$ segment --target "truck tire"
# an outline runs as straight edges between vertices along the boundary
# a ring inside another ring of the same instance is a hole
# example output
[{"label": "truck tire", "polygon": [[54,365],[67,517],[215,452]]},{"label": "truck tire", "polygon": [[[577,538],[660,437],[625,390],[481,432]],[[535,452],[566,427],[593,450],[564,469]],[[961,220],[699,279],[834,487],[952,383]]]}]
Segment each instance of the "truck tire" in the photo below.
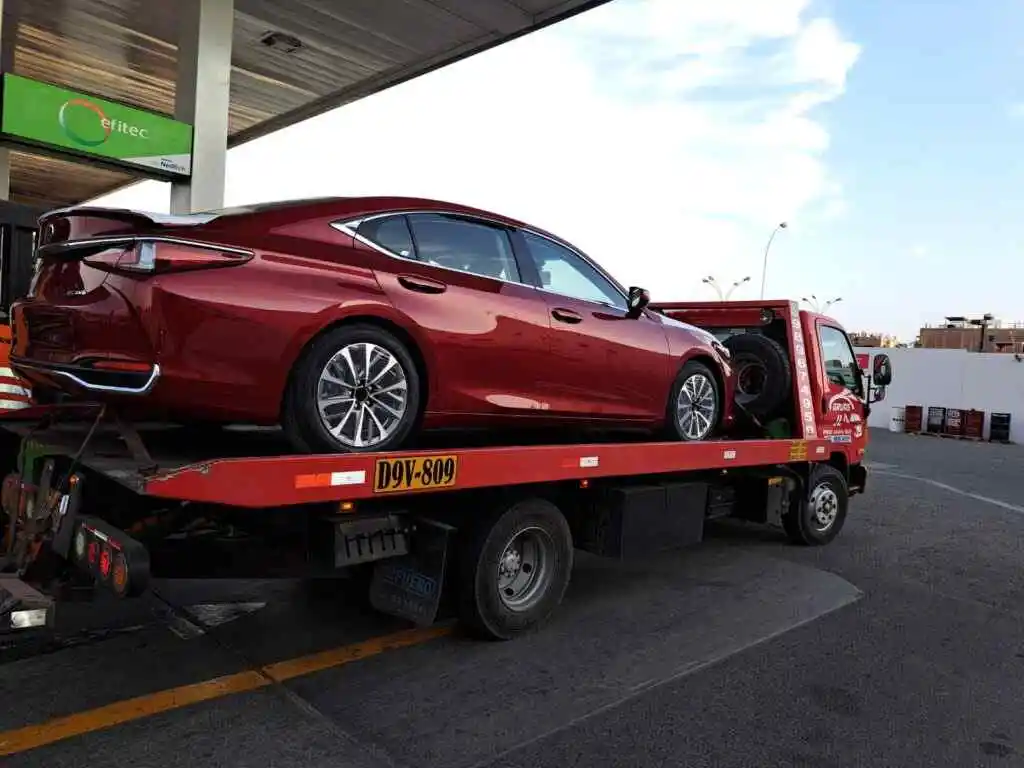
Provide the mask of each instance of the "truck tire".
[{"label": "truck tire", "polygon": [[475,522],[466,533],[462,543],[459,560],[459,613],[462,624],[474,635],[489,640],[507,640],[542,625],[561,603],[570,579],[574,553],[571,534],[567,521],[557,507],[543,499],[531,498],[517,502]]},{"label": "truck tire", "polygon": [[[408,440],[418,421],[421,402],[421,386],[419,372],[409,351],[402,342],[386,330],[366,323],[336,327],[316,338],[299,360],[289,383],[282,407],[282,428],[294,449],[300,452],[359,452],[396,450]],[[345,403],[336,402],[341,398],[351,396],[356,410],[346,418]],[[370,356],[370,372],[364,371],[366,355]],[[378,425],[383,425],[387,431],[381,440]],[[363,427],[357,438],[355,430],[360,423]],[[388,372],[380,375],[386,365]]]},{"label": "truck tire", "polygon": [[759,418],[769,418],[791,396],[792,376],[791,366],[785,349],[771,338],[759,333],[743,333],[728,338],[724,343],[731,356],[731,362],[736,382],[735,402],[749,413]]},{"label": "truck tire", "polygon": [[829,464],[818,464],[812,470],[808,481],[806,497],[792,507],[792,511],[782,517],[783,528],[792,542],[800,545],[817,546],[828,544],[839,535],[845,523],[849,502],[847,482],[839,470]]}]

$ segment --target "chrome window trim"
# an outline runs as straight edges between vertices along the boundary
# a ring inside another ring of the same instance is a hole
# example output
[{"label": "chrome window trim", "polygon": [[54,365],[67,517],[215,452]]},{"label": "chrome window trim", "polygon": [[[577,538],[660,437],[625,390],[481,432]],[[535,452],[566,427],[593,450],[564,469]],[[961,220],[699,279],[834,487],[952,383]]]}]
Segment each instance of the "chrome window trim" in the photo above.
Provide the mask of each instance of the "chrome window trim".
[{"label": "chrome window trim", "polygon": [[[628,294],[604,269],[574,246],[560,239],[536,230],[528,226],[520,226],[484,216],[457,211],[444,210],[398,209],[396,210],[369,214],[355,218],[331,222],[330,226],[383,255],[397,259],[430,266],[436,268],[525,287],[546,293],[602,307],[615,309],[621,311],[628,311]],[[507,230],[511,229],[530,234],[564,248],[580,258],[608,281],[611,286],[623,299],[626,309],[610,303],[576,297],[556,291],[524,282],[511,281],[444,266],[431,264],[395,253],[361,235],[356,230],[365,222],[395,216],[407,216],[420,214],[438,214],[466,220],[471,223],[478,222]]]},{"label": "chrome window trim", "polygon": [[[392,211],[384,213],[376,213],[353,219],[331,222],[331,227],[350,236],[355,240],[384,255],[400,260],[462,274],[528,288],[536,288],[528,283],[500,278],[447,266],[435,264],[404,256],[389,250],[361,235],[356,230],[365,222],[395,216],[405,216],[423,214],[439,214],[464,219],[469,223],[478,222],[505,230],[511,229],[508,224],[458,212],[430,210],[412,210],[410,211]],[[515,261],[517,271],[520,269],[513,250],[512,256]]]},{"label": "chrome window trim", "polygon": [[578,257],[605,279],[617,294],[623,299],[625,307],[619,307],[609,303],[591,299],[580,298],[542,287],[536,289],[575,300],[613,308],[622,311],[628,311],[629,296],[608,273],[595,262],[576,248],[564,242],[529,228],[520,228],[524,232],[564,248]]}]

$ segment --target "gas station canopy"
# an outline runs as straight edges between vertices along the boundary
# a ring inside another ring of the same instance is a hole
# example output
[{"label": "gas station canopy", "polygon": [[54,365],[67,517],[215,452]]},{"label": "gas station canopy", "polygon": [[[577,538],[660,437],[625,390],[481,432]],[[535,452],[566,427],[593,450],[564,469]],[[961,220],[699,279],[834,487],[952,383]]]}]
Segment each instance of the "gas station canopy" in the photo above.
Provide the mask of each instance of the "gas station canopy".
[{"label": "gas station canopy", "polygon": [[[222,22],[197,27],[209,31],[191,36],[192,90],[203,77],[217,78],[215,49],[230,51],[230,82],[227,88],[227,147],[235,146],[368,95],[598,5],[604,0],[191,0],[0,0],[3,10],[0,62],[3,72],[181,119],[182,100],[176,96],[177,84],[183,82],[178,54],[189,3],[199,3],[196,13],[221,14]],[[14,148],[10,152],[10,201],[48,208],[79,203],[121,187],[138,177],[117,169]],[[191,95],[193,112],[202,110],[202,87]],[[184,115],[194,125],[197,146],[203,121]],[[196,164],[203,162],[197,149]]]}]

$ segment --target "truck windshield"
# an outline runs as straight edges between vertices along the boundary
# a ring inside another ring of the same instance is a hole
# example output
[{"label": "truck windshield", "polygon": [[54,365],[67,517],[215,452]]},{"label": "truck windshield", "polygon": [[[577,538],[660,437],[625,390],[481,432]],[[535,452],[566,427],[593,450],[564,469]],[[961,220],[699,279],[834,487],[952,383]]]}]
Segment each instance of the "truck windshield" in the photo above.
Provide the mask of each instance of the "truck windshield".
[{"label": "truck windshield", "polygon": [[838,328],[822,325],[819,331],[822,356],[828,379],[834,384],[845,387],[856,393],[860,394],[861,386],[859,371],[853,350],[845,333]]}]

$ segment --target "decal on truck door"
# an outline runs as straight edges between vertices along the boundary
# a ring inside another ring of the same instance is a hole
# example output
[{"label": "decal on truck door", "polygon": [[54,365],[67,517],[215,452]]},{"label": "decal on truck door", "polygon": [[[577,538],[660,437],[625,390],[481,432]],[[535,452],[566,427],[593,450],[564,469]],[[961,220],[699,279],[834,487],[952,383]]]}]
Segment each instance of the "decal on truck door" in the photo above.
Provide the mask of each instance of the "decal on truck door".
[{"label": "decal on truck door", "polygon": [[802,330],[799,308],[795,302],[790,302],[791,332],[794,355],[796,362],[795,371],[798,395],[800,406],[803,435],[804,439],[812,439],[816,437],[815,411],[810,384],[806,350]]},{"label": "decal on truck door", "polygon": [[848,444],[863,436],[863,405],[860,394],[862,387],[862,364],[856,357],[845,334],[837,328],[821,324],[819,331],[822,359],[826,374],[827,388],[826,411],[824,415],[822,431],[824,437],[833,443]]}]

